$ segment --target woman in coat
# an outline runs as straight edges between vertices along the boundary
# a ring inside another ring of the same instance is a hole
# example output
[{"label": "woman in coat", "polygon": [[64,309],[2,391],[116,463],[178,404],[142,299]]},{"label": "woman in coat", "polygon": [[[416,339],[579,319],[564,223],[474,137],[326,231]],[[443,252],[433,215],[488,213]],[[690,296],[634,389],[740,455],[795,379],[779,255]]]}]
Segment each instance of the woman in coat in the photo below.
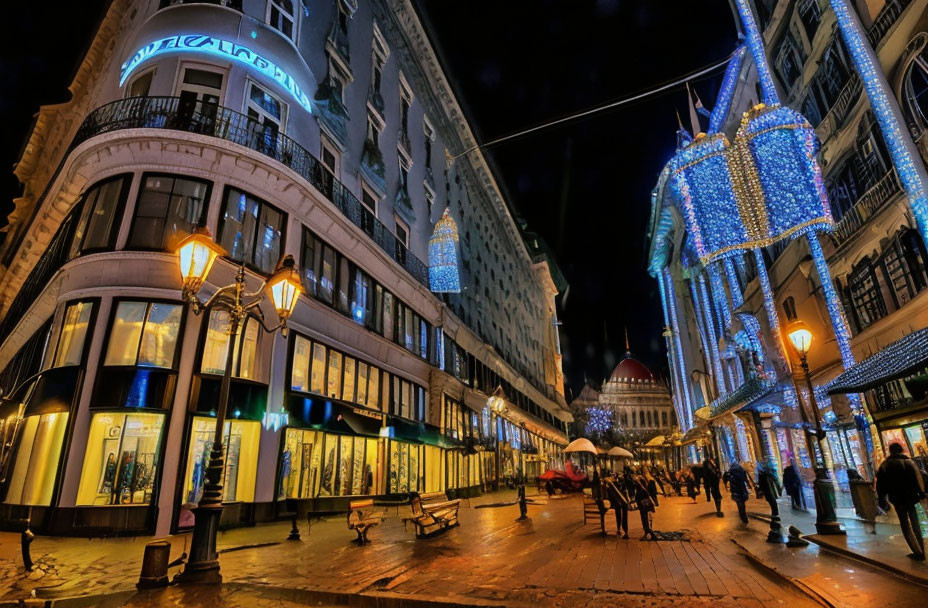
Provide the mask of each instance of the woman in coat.
[{"label": "woman in coat", "polygon": [[744,524],[748,524],[748,517],[746,511],[746,503],[749,498],[749,486],[748,475],[744,468],[736,462],[733,462],[726,474],[732,499],[736,503],[740,519]]},{"label": "woman in coat", "polygon": [[696,503],[696,499],[698,494],[698,489],[696,480],[694,475],[692,471],[686,471],[684,474],[684,479],[687,491],[687,495],[692,499],[693,503]]},{"label": "woman in coat", "polygon": [[635,491],[634,495],[638,508],[644,533],[640,540],[645,540],[649,538],[653,540],[658,540],[651,526],[654,510],[654,506],[644,478],[639,475],[634,477]]},{"label": "woman in coat", "polygon": [[798,510],[805,510],[805,503],[802,491],[802,482],[795,461],[791,459],[790,463],[785,469],[783,475],[783,486],[791,499],[791,508]]}]

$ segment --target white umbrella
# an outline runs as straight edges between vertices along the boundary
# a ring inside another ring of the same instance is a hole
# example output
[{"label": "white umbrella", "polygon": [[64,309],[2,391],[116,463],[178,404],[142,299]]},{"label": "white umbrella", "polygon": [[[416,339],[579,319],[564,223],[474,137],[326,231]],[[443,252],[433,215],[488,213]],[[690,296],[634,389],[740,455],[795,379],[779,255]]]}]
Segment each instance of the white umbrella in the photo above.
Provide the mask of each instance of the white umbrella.
[{"label": "white umbrella", "polygon": [[609,450],[608,454],[609,456],[629,458],[633,458],[633,454],[629,451],[621,447],[615,446]]},{"label": "white umbrella", "polygon": [[570,453],[587,452],[595,455],[598,454],[597,449],[589,439],[583,438],[579,438],[570,443],[564,450],[564,453]]}]

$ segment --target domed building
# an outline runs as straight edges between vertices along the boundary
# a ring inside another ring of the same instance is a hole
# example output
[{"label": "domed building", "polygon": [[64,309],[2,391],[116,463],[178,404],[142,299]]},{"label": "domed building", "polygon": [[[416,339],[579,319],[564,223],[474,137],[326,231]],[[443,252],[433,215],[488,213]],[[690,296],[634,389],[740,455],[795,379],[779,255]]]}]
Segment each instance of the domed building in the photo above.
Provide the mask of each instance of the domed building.
[{"label": "domed building", "polygon": [[599,396],[599,408],[612,411],[614,424],[622,435],[628,440],[645,441],[655,436],[671,434],[677,423],[671,400],[670,389],[660,380],[656,379],[648,367],[633,357],[630,352],[626,352],[625,356],[616,367],[607,381],[603,383]]}]

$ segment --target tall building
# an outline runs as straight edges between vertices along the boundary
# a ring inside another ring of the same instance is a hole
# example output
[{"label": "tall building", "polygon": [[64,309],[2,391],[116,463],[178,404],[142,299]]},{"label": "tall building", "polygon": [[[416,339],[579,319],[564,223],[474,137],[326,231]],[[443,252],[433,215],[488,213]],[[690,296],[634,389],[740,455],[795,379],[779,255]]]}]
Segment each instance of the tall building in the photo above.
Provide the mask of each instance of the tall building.
[{"label": "tall building", "polygon": [[286,253],[294,256],[304,285],[285,336],[261,328],[276,323],[274,307],[266,300],[234,337],[232,379],[224,441],[224,526],[274,519],[295,506],[299,512],[344,510],[350,497],[440,491],[465,495],[494,486],[503,475],[537,471],[559,455],[570,419],[563,395],[555,300],[562,278],[540,239],[522,234],[480,150],[460,154],[477,143],[410,1],[304,0],[112,0],[70,87],[71,101],[41,108],[15,172],[22,184],[0,256],[0,434],[0,522],[31,515],[34,527],[56,534],[161,534],[190,527],[203,484],[230,338],[228,314],[215,310],[197,314],[183,302],[175,248],[182,237],[204,227],[225,251],[200,292],[206,296],[229,283],[242,265],[248,290],[258,290]]},{"label": "tall building", "polygon": [[[755,0],[751,3],[780,102],[805,116],[821,145],[817,155],[835,224],[832,233],[818,237],[785,239],[749,254],[702,265],[671,192],[668,169],[660,177],[652,199],[650,270],[660,283],[667,323],[668,353],[674,376],[676,404],[689,439],[696,441],[708,419],[723,459],[762,459],[766,448],[781,467],[794,458],[809,478],[812,474],[803,431],[802,403],[810,404],[797,352],[789,346],[786,333],[791,323],[804,322],[814,335],[808,361],[826,433],[825,460],[845,489],[848,467],[867,475],[890,441],[901,441],[912,455],[925,454],[928,412],[916,378],[896,380],[860,395],[828,395],[827,386],[851,361],[864,359],[905,334],[928,325],[928,257],[919,227],[918,200],[911,198],[900,178],[901,149],[915,145],[917,168],[904,168],[909,175],[923,174],[928,155],[924,135],[927,128],[928,2],[921,0],[799,0]],[[713,115],[721,133],[733,140],[746,113],[763,98],[756,65],[744,51],[734,58]],[[868,55],[867,44],[876,56],[876,70],[859,70]],[[845,349],[839,322],[842,314],[850,327]],[[836,18],[835,4],[851,8],[840,24]],[[823,281],[819,258],[824,259],[833,281]],[[895,117],[892,98],[902,111]]]}]

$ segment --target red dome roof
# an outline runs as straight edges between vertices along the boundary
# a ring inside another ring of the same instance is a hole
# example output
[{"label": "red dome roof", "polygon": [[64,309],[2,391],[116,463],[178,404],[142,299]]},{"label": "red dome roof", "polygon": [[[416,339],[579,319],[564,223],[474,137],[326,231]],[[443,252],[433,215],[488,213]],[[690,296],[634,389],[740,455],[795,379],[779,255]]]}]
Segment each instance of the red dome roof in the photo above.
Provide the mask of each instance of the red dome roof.
[{"label": "red dome roof", "polygon": [[654,382],[654,377],[650,370],[643,364],[626,353],[625,357],[614,370],[611,376],[611,380],[623,382],[634,381],[645,381]]}]

